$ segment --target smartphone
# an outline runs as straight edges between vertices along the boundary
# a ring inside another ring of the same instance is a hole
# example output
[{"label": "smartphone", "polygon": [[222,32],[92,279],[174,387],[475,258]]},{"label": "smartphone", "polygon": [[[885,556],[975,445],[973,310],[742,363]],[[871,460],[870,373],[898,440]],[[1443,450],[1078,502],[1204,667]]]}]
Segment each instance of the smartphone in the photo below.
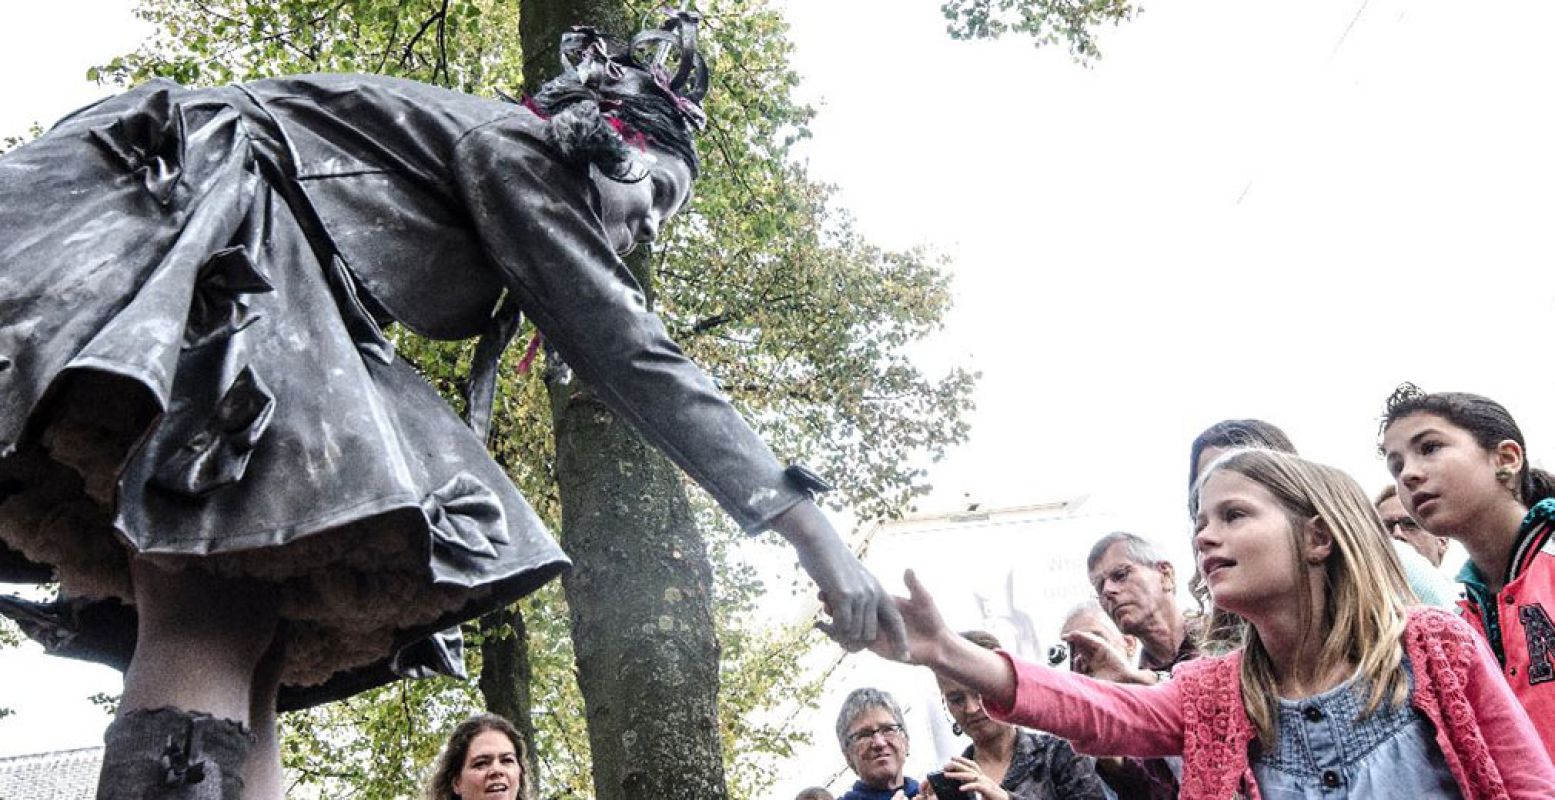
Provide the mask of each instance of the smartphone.
[{"label": "smartphone", "polygon": [[972,794],[962,791],[960,781],[946,776],[942,771],[933,771],[926,776],[933,789],[936,800],[972,800]]}]

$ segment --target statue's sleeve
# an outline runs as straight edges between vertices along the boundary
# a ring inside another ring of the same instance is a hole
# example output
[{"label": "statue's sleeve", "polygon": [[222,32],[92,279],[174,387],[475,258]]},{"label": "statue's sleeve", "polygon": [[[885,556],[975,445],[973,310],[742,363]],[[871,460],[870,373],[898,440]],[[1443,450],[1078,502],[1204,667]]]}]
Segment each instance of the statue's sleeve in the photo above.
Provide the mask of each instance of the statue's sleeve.
[{"label": "statue's sleeve", "polygon": [[585,173],[559,163],[543,145],[498,123],[482,127],[462,137],[454,152],[453,178],[487,252],[520,306],[567,363],[587,385],[702,486],[748,532],[766,530],[770,520],[808,496],[786,478],[784,468],[703,371],[690,361],[669,337],[661,321],[647,307],[641,287],[609,246],[592,205]]}]

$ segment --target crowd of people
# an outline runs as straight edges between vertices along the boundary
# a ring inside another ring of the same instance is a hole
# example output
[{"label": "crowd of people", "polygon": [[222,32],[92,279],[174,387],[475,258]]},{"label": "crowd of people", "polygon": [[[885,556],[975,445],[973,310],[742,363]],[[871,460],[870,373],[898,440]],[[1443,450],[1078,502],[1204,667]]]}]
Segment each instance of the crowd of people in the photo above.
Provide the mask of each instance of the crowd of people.
[{"label": "crowd of people", "polygon": [[[1110,532],[1093,543],[1085,565],[1095,593],[1065,615],[1060,634],[1069,650],[1066,669],[1031,663],[1007,653],[991,633],[950,631],[917,576],[907,573],[908,596],[895,601],[907,625],[908,653],[877,647],[882,655],[933,669],[954,732],[971,740],[963,752],[921,779],[904,771],[912,743],[901,707],[889,693],[867,686],[849,693],[835,721],[839,747],[858,780],[839,800],[1044,800],[1050,798],[1555,798],[1555,711],[1555,630],[1544,607],[1555,593],[1555,546],[1547,546],[1555,516],[1555,478],[1530,466],[1523,434],[1504,406],[1464,392],[1428,394],[1406,384],[1387,403],[1378,446],[1395,483],[1372,498],[1338,469],[1304,459],[1279,428],[1258,420],[1231,420],[1208,428],[1190,447],[1189,500],[1195,568],[1189,587],[1199,606],[1186,610],[1178,600],[1179,571],[1149,540],[1128,532]],[[505,719],[482,714],[456,728],[428,783],[427,798],[530,797],[523,740]],[[1453,583],[1439,572],[1449,540],[1461,543],[1469,558]],[[835,800],[827,788],[810,787],[796,800]]]},{"label": "crowd of people", "polygon": [[[1468,393],[1426,393],[1406,383],[1388,399],[1376,443],[1394,483],[1373,497],[1342,471],[1303,458],[1279,427],[1259,420],[1229,420],[1209,427],[1190,446],[1188,489],[1195,569],[1187,585],[1198,607],[1184,610],[1178,601],[1179,571],[1149,540],[1128,532],[1110,532],[1093,544],[1085,565],[1095,594],[1069,611],[1059,633],[1069,649],[1067,668],[1032,663],[1008,653],[988,633],[950,631],[923,585],[908,571],[908,597],[896,599],[908,629],[909,653],[878,647],[880,655],[933,669],[953,728],[973,741],[966,751],[922,779],[904,774],[911,741],[901,709],[890,695],[868,686],[851,692],[837,718],[838,745],[858,780],[840,800],[1036,800],[1050,798],[1555,798],[1555,631],[1545,607],[1555,596],[1555,478],[1530,464],[1524,435],[1508,411],[1493,400]],[[1450,541],[1460,542],[1469,559],[1453,581],[1440,569]],[[819,787],[802,791],[800,800],[832,799]]]},{"label": "crowd of people", "polygon": [[[1085,564],[1095,593],[1065,615],[1060,635],[1070,650],[1066,669],[1027,662],[1004,651],[989,632],[951,632],[916,575],[907,572],[908,597],[894,599],[907,627],[907,654],[881,643],[879,654],[932,669],[954,732],[971,740],[964,751],[921,779],[904,772],[912,741],[902,709],[891,694],[870,686],[852,690],[836,717],[838,743],[857,780],[839,800],[989,800],[1223,798],[1555,798],[1555,718],[1547,703],[1555,681],[1555,631],[1544,608],[1555,589],[1549,534],[1555,517],[1555,478],[1529,465],[1523,434],[1504,407],[1479,395],[1427,394],[1406,385],[1389,400],[1378,444],[1395,484],[1372,499],[1343,471],[1301,458],[1279,428],[1253,419],[1218,423],[1194,441],[1189,471],[1197,609],[1180,607],[1177,568],[1148,540],[1128,532],[1107,533],[1093,544]],[[456,727],[427,781],[427,799],[532,797],[523,741],[511,722],[483,713]],[[1448,539],[1460,542],[1470,557],[1457,577],[1464,587],[1455,613],[1443,607],[1433,571],[1441,565]],[[796,800],[837,800],[826,788],[810,787]]]}]

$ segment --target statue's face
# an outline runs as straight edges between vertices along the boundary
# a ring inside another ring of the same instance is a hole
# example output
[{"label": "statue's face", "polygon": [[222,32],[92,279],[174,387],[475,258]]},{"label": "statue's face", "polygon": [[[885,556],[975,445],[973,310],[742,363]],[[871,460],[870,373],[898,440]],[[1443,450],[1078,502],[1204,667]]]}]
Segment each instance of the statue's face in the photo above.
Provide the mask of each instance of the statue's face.
[{"label": "statue's face", "polygon": [[633,154],[646,167],[647,177],[632,183],[624,183],[609,179],[595,170],[591,171],[601,199],[601,218],[605,233],[617,253],[625,255],[637,245],[654,241],[663,223],[680,210],[689,199],[693,180],[690,169],[680,158],[666,151],[651,147],[646,151]]}]

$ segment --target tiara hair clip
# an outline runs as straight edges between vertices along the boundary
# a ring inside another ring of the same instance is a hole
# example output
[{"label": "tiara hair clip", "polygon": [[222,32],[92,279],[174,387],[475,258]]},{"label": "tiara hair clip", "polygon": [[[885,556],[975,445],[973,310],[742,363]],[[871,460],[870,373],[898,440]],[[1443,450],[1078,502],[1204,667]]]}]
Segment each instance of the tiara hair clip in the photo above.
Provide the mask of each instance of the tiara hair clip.
[{"label": "tiara hair clip", "polygon": [[[653,86],[667,99],[671,100],[688,125],[697,130],[705,128],[706,116],[699,104],[709,89],[708,67],[697,46],[697,28],[701,18],[693,12],[681,11],[672,14],[660,27],[641,31],[624,47],[597,29],[589,26],[575,26],[562,35],[560,52],[563,69],[586,85],[595,80],[618,82],[624,79],[628,69],[640,71],[649,77]],[[678,61],[674,74],[670,74],[666,66],[673,51],[678,51]]]}]

